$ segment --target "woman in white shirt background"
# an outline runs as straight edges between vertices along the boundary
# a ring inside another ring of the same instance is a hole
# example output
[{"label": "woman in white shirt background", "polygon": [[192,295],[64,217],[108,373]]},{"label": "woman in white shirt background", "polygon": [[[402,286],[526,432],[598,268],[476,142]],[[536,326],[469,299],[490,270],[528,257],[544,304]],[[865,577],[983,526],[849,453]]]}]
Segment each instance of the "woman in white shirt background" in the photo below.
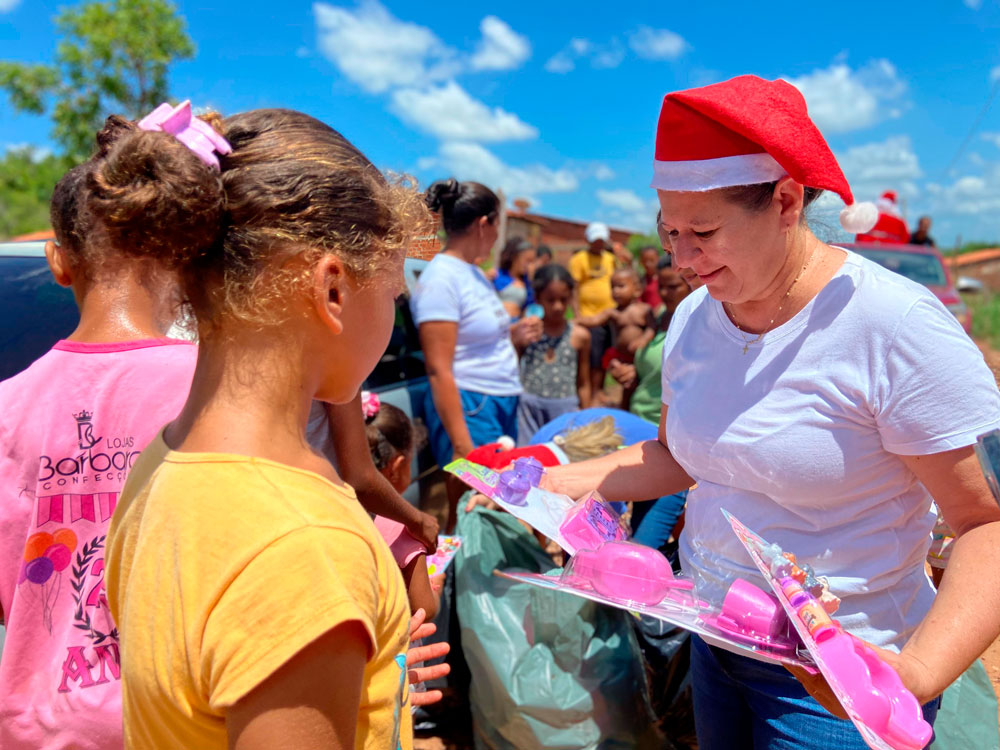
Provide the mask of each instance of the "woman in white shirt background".
[{"label": "woman in white shirt background", "polygon": [[[548,470],[549,487],[577,498],[596,486],[610,501],[660,497],[692,485],[681,542],[681,564],[698,586],[699,596],[718,602],[736,576],[765,585],[719,511],[726,507],[753,529],[829,578],[831,591],[843,600],[837,616],[846,630],[878,647],[933,721],[940,695],[1000,633],[1000,513],[975,460],[973,445],[978,435],[1000,425],[1000,395],[979,351],[948,312],[926,289],[812,235],[802,212],[825,188],[848,203],[840,222],[851,233],[862,232],[877,213],[857,203],[824,138],[810,120],[801,94],[786,82],[742,76],[723,83],[666,95],[658,124],[653,186],[658,191],[664,231],[678,266],[691,267],[705,285],[680,304],[665,341],[660,437],[596,460]],[[701,749],[865,748],[858,731],[819,706],[838,708],[823,682],[805,679],[802,685],[783,669],[711,647],[696,637],[691,654],[696,725]],[[957,533],[951,560],[937,597],[923,567],[933,525],[932,498]]]},{"label": "woman in white shirt background", "polygon": [[[439,466],[468,454],[475,447],[494,442],[503,435],[517,438],[517,408],[521,387],[516,346],[521,349],[539,338],[542,322],[535,316],[513,324],[493,285],[479,267],[497,241],[500,204],[495,192],[477,182],[459,182],[453,178],[433,183],[427,190],[426,199],[431,210],[439,214],[446,237],[445,246],[423,270],[410,304],[425,357],[430,388],[425,414],[431,448]],[[453,525],[458,494],[450,491],[449,528]]]}]

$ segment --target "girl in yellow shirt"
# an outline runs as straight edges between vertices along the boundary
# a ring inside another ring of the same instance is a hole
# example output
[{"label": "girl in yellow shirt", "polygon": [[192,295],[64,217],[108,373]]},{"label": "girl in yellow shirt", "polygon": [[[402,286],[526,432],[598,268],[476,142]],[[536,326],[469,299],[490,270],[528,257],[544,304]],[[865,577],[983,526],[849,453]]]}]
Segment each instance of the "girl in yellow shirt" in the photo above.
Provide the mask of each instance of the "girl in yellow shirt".
[{"label": "girl in yellow shirt", "polygon": [[[101,134],[111,145],[107,158],[94,169],[88,203],[109,233],[126,237],[137,255],[157,256],[179,270],[184,296],[196,318],[200,345],[191,391],[183,410],[136,460],[111,523],[105,573],[109,603],[121,633],[124,729],[128,748],[411,748],[412,740],[405,662],[409,609],[398,567],[353,493],[326,460],[309,449],[304,432],[313,398],[340,404],[352,400],[386,346],[393,325],[393,299],[403,287],[403,249],[426,215],[418,194],[389,182],[342,135],[307,115],[287,110],[258,110],[227,118],[214,131],[182,107],[162,106],[137,124],[121,120]],[[202,237],[180,250],[159,240],[180,226]]]}]

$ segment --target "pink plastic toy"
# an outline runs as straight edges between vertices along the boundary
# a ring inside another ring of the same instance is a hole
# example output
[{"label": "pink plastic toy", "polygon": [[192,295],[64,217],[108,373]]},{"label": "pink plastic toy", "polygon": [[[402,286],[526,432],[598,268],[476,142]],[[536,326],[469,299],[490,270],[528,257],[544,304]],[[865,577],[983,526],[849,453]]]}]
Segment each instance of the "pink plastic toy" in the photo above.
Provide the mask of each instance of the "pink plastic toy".
[{"label": "pink plastic toy", "polygon": [[777,598],[765,592],[753,584],[742,579],[735,579],[725,596],[720,614],[702,616],[705,622],[725,632],[737,640],[752,645],[767,646],[773,650],[793,653],[797,647],[797,639],[790,639],[787,634],[789,627],[788,619]]},{"label": "pink plastic toy", "polygon": [[598,548],[604,542],[628,539],[628,534],[618,515],[603,499],[597,492],[590,492],[576,504],[561,524],[559,530],[563,537],[578,550]]},{"label": "pink plastic toy", "polygon": [[152,131],[160,131],[170,134],[185,145],[204,163],[218,171],[221,165],[216,154],[223,155],[231,153],[232,149],[229,143],[208,124],[193,115],[190,101],[187,100],[175,108],[164,102],[137,123],[139,130]]},{"label": "pink plastic toy", "polygon": [[[564,574],[567,579],[589,583],[598,594],[650,606],[660,602],[674,591],[690,591],[693,587],[690,581],[675,579],[669,561],[657,550],[627,541],[610,541],[601,544],[597,549],[581,549],[570,561]],[[691,599],[690,595],[685,595],[687,600]]]},{"label": "pink plastic toy", "polygon": [[932,737],[932,728],[923,718],[921,706],[900,680],[897,673],[870,648],[857,638],[839,630],[815,646],[821,663],[830,671],[837,682],[849,695],[853,710],[866,725],[896,750],[919,750],[927,745]]}]

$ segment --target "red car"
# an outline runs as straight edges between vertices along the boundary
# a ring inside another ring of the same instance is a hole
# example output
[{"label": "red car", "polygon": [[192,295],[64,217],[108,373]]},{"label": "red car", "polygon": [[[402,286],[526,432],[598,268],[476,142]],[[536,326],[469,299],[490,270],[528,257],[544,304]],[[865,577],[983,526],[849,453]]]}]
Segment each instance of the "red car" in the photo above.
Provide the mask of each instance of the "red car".
[{"label": "red car", "polygon": [[953,313],[967,333],[971,332],[972,314],[959,295],[950,271],[939,251],[934,247],[903,244],[856,243],[843,246],[879,264],[888,269],[926,286]]}]

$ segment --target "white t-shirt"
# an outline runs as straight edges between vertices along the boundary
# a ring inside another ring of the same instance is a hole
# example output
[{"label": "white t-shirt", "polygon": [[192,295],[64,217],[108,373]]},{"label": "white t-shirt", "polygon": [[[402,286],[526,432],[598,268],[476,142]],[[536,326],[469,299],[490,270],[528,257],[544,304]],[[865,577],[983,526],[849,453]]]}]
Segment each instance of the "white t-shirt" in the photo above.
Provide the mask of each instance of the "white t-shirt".
[{"label": "white t-shirt", "polygon": [[702,597],[720,603],[731,579],[740,576],[768,589],[718,509],[726,508],[752,529],[829,578],[832,591],[844,600],[837,617],[849,631],[882,647],[901,648],[930,607],[935,593],[923,569],[935,519],[929,494],[902,462],[898,455],[925,455],[971,445],[979,434],[1000,425],[1000,392],[980,352],[952,316],[927,289],[850,252],[845,263],[823,290],[794,318],[770,332],[743,354],[745,340],[718,303],[702,288],[685,299],[676,312],[664,345],[663,402],[668,405],[667,433],[670,452],[699,484],[688,498],[685,529],[680,541],[682,566],[695,579]]},{"label": "white t-shirt", "polygon": [[432,260],[421,274],[410,302],[411,310],[416,324],[437,321],[447,321],[459,323],[453,365],[453,373],[459,389],[499,396],[519,395],[522,391],[519,378],[518,359],[510,338],[509,328],[511,320],[491,283],[479,268],[460,259],[441,253]]}]

